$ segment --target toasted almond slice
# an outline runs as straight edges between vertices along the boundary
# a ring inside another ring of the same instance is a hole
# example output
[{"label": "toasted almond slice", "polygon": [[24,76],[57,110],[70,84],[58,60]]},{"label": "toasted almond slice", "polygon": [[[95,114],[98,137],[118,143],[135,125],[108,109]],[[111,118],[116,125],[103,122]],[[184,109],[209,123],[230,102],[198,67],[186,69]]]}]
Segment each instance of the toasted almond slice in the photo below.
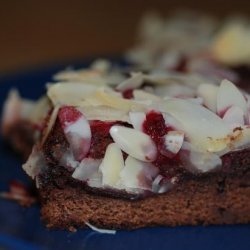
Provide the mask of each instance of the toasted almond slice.
[{"label": "toasted almond slice", "polygon": [[35,124],[41,124],[46,116],[49,112],[52,107],[52,105],[50,101],[47,96],[43,96],[34,104],[29,116],[29,119]]},{"label": "toasted almond slice", "polygon": [[143,127],[143,123],[146,119],[146,116],[144,112],[129,112],[129,118],[130,122],[133,126],[136,129],[140,131],[142,131]]},{"label": "toasted almond slice", "polygon": [[191,164],[200,172],[207,172],[212,170],[219,166],[221,166],[222,162],[221,158],[216,154],[210,153],[205,153],[193,151],[191,151],[189,156]]},{"label": "toasted almond slice", "polygon": [[100,170],[102,174],[103,178],[102,180],[102,184],[105,185],[113,187],[117,186],[117,184],[120,178],[120,173],[124,166],[124,162],[122,153],[120,149],[115,143],[112,143],[107,147],[104,158],[100,166]]},{"label": "toasted almond slice", "polygon": [[143,75],[140,71],[139,73],[132,73],[130,78],[127,79],[120,83],[116,88],[118,91],[125,91],[125,90],[138,88],[142,85],[143,81]]},{"label": "toasted almond slice", "polygon": [[68,68],[67,70],[61,71],[56,74],[55,74],[53,78],[58,81],[75,82],[79,82],[83,84],[106,85],[106,80],[102,72],[96,69],[82,69],[76,70]]},{"label": "toasted almond slice", "polygon": [[76,106],[87,97],[92,94],[96,91],[98,87],[96,85],[90,84],[82,84],[78,82],[73,82],[69,83],[61,82],[62,83],[51,84],[53,85],[48,85],[48,89],[47,94],[50,99],[54,105],[76,105]]},{"label": "toasted almond slice", "polygon": [[162,97],[178,97],[193,98],[195,95],[195,88],[189,86],[182,83],[171,83],[171,84],[156,86],[155,91],[156,95]]},{"label": "toasted almond slice", "polygon": [[129,122],[129,118],[127,112],[123,110],[121,110],[114,108],[106,106],[100,106],[96,107],[91,105],[85,104],[87,105],[80,105],[82,106],[78,108],[85,116],[88,120],[92,120],[111,121],[120,121]]},{"label": "toasted almond slice", "polygon": [[231,82],[227,80],[223,80],[219,88],[217,98],[217,112],[222,118],[227,109],[228,109],[233,106],[236,106],[242,109],[245,115],[247,112],[247,103],[243,95],[237,87]]},{"label": "toasted almond slice", "polygon": [[182,150],[180,152],[180,157],[184,165],[189,171],[194,172],[207,172],[212,170],[216,168],[217,167],[221,166],[222,162],[220,155],[213,153],[207,152],[203,152],[196,150],[196,149],[192,144],[188,142],[184,142],[182,146]]},{"label": "toasted almond slice", "polygon": [[249,147],[250,145],[250,127],[248,126],[244,126],[238,129],[235,129],[232,136],[228,138],[229,142],[229,147],[228,151],[241,150],[242,150]]},{"label": "toasted almond slice", "polygon": [[11,125],[20,119],[21,119],[21,99],[17,90],[13,89],[9,92],[7,100],[5,101],[3,110],[2,127],[3,134],[7,133],[8,130]]},{"label": "toasted almond slice", "polygon": [[145,91],[138,89],[137,89],[133,91],[133,95],[135,100],[140,101],[145,101],[143,100],[150,101],[160,101],[161,99],[161,98],[151,93],[149,93]]},{"label": "toasted almond slice", "polygon": [[231,131],[228,125],[218,116],[202,106],[193,103],[185,100],[177,99],[170,99],[162,103],[161,109],[171,115],[178,121],[181,128],[177,128],[185,132],[185,134],[193,145],[198,149],[202,151],[206,151],[215,152],[220,151],[227,147],[226,142],[223,138],[227,138]]},{"label": "toasted almond slice", "polygon": [[244,124],[244,113],[242,109],[236,106],[233,106],[227,110],[223,117],[223,120],[227,123],[229,124],[232,129],[236,127],[242,127]]},{"label": "toasted almond slice", "polygon": [[74,171],[72,175],[73,178],[83,181],[88,181],[93,178],[95,178],[95,177],[98,172],[100,163],[101,163],[101,160],[89,158],[84,158],[79,165]]},{"label": "toasted almond slice", "polygon": [[201,84],[200,84],[197,90],[197,95],[203,99],[203,101],[204,105],[210,109],[211,111],[216,112],[217,108],[217,95],[219,87],[211,84],[205,83]]},{"label": "toasted almond slice", "polygon": [[25,164],[24,163],[22,167],[26,173],[33,179],[38,176],[42,169],[46,168],[46,162],[42,153],[38,145],[35,145],[32,150],[32,152],[29,157]]},{"label": "toasted almond slice", "polygon": [[127,188],[137,189],[152,190],[152,184],[153,180],[157,175],[159,171],[156,167],[149,163],[143,162],[136,159],[130,156],[128,156],[125,162],[125,166],[121,172],[120,177],[121,175],[121,184],[125,186]]},{"label": "toasted almond slice", "polygon": [[56,121],[59,109],[60,109],[60,106],[55,106],[49,118],[49,120],[46,127],[45,128],[43,132],[42,140],[41,145],[43,145],[47,138]]},{"label": "toasted almond slice", "polygon": [[115,108],[126,111],[127,112],[134,110],[143,110],[143,105],[135,102],[131,100],[124,99],[115,95],[106,93],[102,91],[96,91],[95,96],[96,98],[102,105]]},{"label": "toasted almond slice", "polygon": [[147,162],[151,162],[155,160],[157,153],[157,149],[154,143],[150,137],[146,134],[137,130],[125,127],[114,125],[116,126],[112,126],[110,130],[110,134],[113,139],[121,149],[129,155],[130,155],[139,160]]},{"label": "toasted almond slice", "polygon": [[18,91],[16,89],[12,89],[9,93],[7,99],[4,104],[3,110],[2,125],[3,134],[7,133],[7,132],[11,125],[12,125],[19,120],[30,120],[30,115],[36,103],[32,101],[26,99],[22,99],[19,95]]}]

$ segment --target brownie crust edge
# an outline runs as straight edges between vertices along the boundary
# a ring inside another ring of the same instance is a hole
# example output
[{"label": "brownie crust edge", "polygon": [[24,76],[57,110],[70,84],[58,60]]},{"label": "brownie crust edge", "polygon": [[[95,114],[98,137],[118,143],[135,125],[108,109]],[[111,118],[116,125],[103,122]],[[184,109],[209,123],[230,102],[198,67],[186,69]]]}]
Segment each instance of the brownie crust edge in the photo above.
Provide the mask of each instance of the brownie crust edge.
[{"label": "brownie crust edge", "polygon": [[46,224],[50,228],[69,229],[73,227],[86,227],[85,222],[88,222],[98,227],[110,229],[134,229],[142,227],[161,226],[196,225],[227,224],[245,224],[250,222],[250,172],[248,171],[239,175],[234,175],[226,176],[220,175],[206,176],[202,178],[195,178],[187,179],[168,192],[160,195],[156,195],[143,199],[135,200],[131,200],[102,196],[88,192],[82,187],[78,185],[54,186],[45,187],[40,189],[40,193],[42,204],[41,215]]}]

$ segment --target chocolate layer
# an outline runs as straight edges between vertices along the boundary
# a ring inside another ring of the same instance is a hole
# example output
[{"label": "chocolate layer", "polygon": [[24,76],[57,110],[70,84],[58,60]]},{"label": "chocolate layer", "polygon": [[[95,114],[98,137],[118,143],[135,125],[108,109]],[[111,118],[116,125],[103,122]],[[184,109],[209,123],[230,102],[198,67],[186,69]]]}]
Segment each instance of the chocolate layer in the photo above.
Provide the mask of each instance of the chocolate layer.
[{"label": "chocolate layer", "polygon": [[132,200],[117,198],[99,193],[88,192],[84,187],[70,177],[70,173],[64,169],[56,166],[54,168],[50,168],[47,173],[39,177],[42,185],[39,191],[40,192],[42,207],[42,217],[46,222],[48,227],[64,228],[79,227],[85,227],[85,222],[87,221],[97,226],[101,227],[119,229],[119,228],[134,229],[140,227],[162,225],[174,226],[179,225],[193,225],[250,223],[250,170],[227,173],[221,172],[199,176],[190,176],[184,179],[180,185],[177,185],[168,192],[160,195],[151,196],[146,199]]}]

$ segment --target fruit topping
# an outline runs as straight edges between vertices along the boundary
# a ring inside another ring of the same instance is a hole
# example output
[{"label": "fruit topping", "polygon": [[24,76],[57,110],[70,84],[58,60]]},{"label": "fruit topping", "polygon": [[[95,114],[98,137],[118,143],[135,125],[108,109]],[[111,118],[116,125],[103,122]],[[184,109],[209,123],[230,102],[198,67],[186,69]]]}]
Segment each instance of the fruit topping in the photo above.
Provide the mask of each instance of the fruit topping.
[{"label": "fruit topping", "polygon": [[168,151],[169,151],[174,154],[177,154],[180,150],[182,146],[184,139],[184,132],[180,131],[170,131],[164,136],[164,140],[165,150]]},{"label": "fruit topping", "polygon": [[107,146],[111,143],[113,143],[113,140],[109,133],[110,129],[115,123],[116,122],[109,122],[95,121],[91,121],[90,124],[92,137],[91,138],[91,142],[90,149],[88,154],[88,158],[89,157],[96,159],[100,159],[104,157],[106,150]]},{"label": "fruit topping", "polygon": [[58,117],[61,125],[64,131],[66,138],[69,143],[70,148],[72,151],[74,156],[77,161],[81,161],[87,154],[89,152],[91,141],[91,132],[89,124],[87,120],[81,112],[77,109],[73,107],[67,106],[61,107],[58,113]]},{"label": "fruit topping", "polygon": [[133,97],[133,89],[129,89],[124,91],[123,90],[122,94],[125,99],[132,99]]},{"label": "fruit topping", "polygon": [[[250,144],[250,98],[248,94],[244,93],[228,80],[223,80],[220,86],[209,84],[214,77],[205,78],[207,68],[196,61],[196,66],[205,74],[199,75],[148,69],[147,73],[131,73],[131,77],[124,80],[125,75],[120,73],[120,77],[116,78],[117,72],[109,75],[109,65],[101,61],[89,70],[75,71],[71,70],[58,75],[57,78],[65,81],[48,86],[48,96],[55,107],[48,116],[41,141],[35,146],[31,155],[27,162],[23,167],[28,174],[34,178],[40,174],[41,169],[52,165],[63,166],[71,173],[73,178],[83,182],[88,186],[106,189],[110,192],[125,192],[138,193],[147,192],[163,193],[169,190],[186,175],[209,172],[223,166],[223,157],[231,152],[248,148]],[[7,107],[12,112],[11,117],[4,117],[11,121],[20,115],[19,98],[14,92]],[[46,97],[37,107],[32,117],[37,119],[37,110],[49,108],[51,104]],[[111,83],[116,83],[112,88],[108,82],[111,78],[116,79]]]},{"label": "fruit topping", "polygon": [[161,113],[153,111],[151,111],[147,113],[145,122],[143,124],[143,131],[147,134],[156,142],[169,131],[173,129],[172,128],[165,125],[165,121],[163,116]]}]

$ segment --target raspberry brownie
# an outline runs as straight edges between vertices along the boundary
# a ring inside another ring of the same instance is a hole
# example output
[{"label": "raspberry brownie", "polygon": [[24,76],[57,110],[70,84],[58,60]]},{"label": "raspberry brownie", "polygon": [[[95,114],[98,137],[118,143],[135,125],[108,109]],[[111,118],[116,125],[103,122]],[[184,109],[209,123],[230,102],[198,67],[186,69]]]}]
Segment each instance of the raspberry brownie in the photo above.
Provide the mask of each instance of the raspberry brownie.
[{"label": "raspberry brownie", "polygon": [[35,142],[39,137],[44,125],[45,119],[48,112],[52,107],[48,98],[47,97],[43,97],[39,100],[35,102],[21,98],[17,90],[11,90],[3,108],[2,127],[2,134],[7,143],[18,153],[25,159],[27,159],[31,152],[33,146]]},{"label": "raspberry brownie", "polygon": [[114,229],[133,229],[141,227],[163,225],[167,226],[250,223],[250,96],[227,80],[217,83],[198,75],[160,71],[130,73],[129,77],[102,64],[88,70],[69,70],[57,74],[55,78],[58,82],[48,85],[47,96],[51,102],[52,108],[44,120],[40,136],[23,168],[36,182],[41,201],[41,215],[48,227],[67,229],[74,227],[84,227],[90,223],[96,226]]},{"label": "raspberry brownie", "polygon": [[127,56],[128,60],[142,67],[149,68],[153,67],[184,72],[195,72],[213,79],[222,79],[226,78],[243,87],[249,90],[250,70],[250,49],[249,45],[250,41],[250,24],[248,16],[236,16],[230,15],[223,19],[194,12],[183,11],[170,14],[164,18],[156,13],[145,15],[140,24],[139,29],[137,43],[134,47],[127,52]]}]

